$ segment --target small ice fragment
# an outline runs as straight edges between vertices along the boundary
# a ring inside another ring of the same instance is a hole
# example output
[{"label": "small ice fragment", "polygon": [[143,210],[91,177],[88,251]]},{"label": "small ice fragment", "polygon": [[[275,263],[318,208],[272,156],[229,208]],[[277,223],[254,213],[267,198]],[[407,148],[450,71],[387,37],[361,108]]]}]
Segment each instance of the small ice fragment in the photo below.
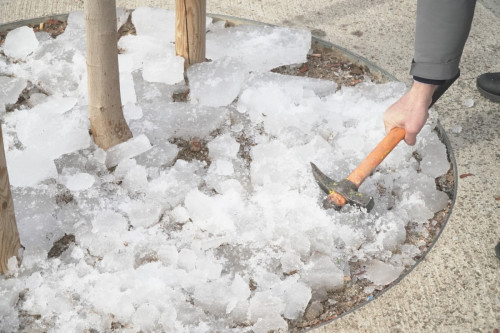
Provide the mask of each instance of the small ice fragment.
[{"label": "small ice fragment", "polygon": [[62,182],[70,191],[81,191],[91,188],[95,181],[95,177],[87,173],[78,173],[73,175],[63,177]]},{"label": "small ice fragment", "polygon": [[466,98],[463,102],[463,105],[467,107],[471,107],[474,106],[474,100],[471,98],[467,99]]},{"label": "small ice fragment", "polygon": [[146,135],[142,134],[123,143],[117,145],[111,148],[107,151],[106,162],[106,167],[110,168],[117,165],[122,161],[127,159],[132,158],[144,152],[148,151],[151,147],[149,140]]},{"label": "small ice fragment", "polygon": [[458,125],[454,126],[452,129],[452,133],[458,134],[462,132],[462,126]]},{"label": "small ice fragment", "polygon": [[401,267],[394,266],[390,264],[385,263],[379,260],[373,260],[366,266],[366,275],[367,279],[371,280],[375,285],[385,286],[391,283],[398,278],[403,271],[404,267],[400,266]]},{"label": "small ice fragment", "polygon": [[18,100],[20,95],[25,88],[27,84],[26,80],[22,78],[12,78],[5,76],[0,76],[0,112],[2,112],[4,107],[10,104],[15,104]]},{"label": "small ice fragment", "polygon": [[130,15],[130,11],[125,8],[119,7],[117,7],[116,10],[117,28],[118,31],[120,29],[122,25],[126,23]]},{"label": "small ice fragment", "polygon": [[26,57],[37,49],[39,44],[38,40],[33,30],[27,26],[23,26],[13,30],[8,33],[4,43],[3,50],[5,54],[9,57],[17,59],[21,59]]},{"label": "small ice fragment", "polygon": [[219,136],[207,144],[209,151],[209,155],[213,160],[221,158],[232,159],[236,159],[237,155],[240,148],[240,144],[229,134],[225,134],[220,136]]},{"label": "small ice fragment", "polygon": [[288,325],[286,321],[280,316],[276,314],[273,314],[260,319],[257,323],[252,326],[252,332],[256,333],[279,332],[284,332],[288,331]]},{"label": "small ice fragment", "polygon": [[10,276],[17,276],[17,275],[19,271],[19,261],[16,256],[12,256],[12,257],[8,259],[7,264],[7,275]]}]

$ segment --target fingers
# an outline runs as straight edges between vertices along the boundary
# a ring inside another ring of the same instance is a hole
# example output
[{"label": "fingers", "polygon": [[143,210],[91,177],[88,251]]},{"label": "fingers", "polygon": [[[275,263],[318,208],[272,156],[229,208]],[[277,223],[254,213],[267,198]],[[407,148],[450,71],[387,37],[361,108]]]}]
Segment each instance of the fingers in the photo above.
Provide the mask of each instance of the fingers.
[{"label": "fingers", "polygon": [[406,130],[406,134],[404,140],[408,145],[413,146],[416,144],[416,140],[417,134],[415,133],[411,133],[407,131]]}]

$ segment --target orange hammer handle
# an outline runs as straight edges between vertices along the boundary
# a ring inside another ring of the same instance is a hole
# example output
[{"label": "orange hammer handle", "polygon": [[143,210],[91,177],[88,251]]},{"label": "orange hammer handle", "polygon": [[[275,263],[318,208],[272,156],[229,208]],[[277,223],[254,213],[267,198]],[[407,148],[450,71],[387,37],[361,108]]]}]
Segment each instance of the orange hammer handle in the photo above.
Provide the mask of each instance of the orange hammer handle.
[{"label": "orange hammer handle", "polygon": [[[359,188],[360,185],[398,144],[405,136],[405,130],[402,128],[393,128],[385,137],[370,153],[347,178]],[[345,205],[347,201],[343,196],[336,192],[331,192],[326,200],[332,201],[337,207],[341,207]]]}]

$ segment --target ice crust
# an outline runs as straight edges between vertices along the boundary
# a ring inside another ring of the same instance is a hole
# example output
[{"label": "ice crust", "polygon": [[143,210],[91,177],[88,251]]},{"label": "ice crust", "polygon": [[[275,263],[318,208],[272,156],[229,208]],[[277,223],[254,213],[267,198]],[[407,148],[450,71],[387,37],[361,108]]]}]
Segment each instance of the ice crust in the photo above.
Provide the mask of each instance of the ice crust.
[{"label": "ice crust", "polygon": [[[0,109],[15,103],[29,83],[42,88],[31,96],[27,105],[7,113],[0,112],[5,148],[19,231],[25,250],[22,264],[14,277],[0,280],[0,332],[17,332],[22,318],[15,305],[50,332],[108,331],[119,325],[126,331],[204,332],[287,331],[287,320],[300,319],[309,305],[325,300],[330,292],[342,289],[346,277],[351,277],[354,262],[366,272],[362,276],[378,287],[393,283],[404,269],[414,264],[420,249],[404,243],[408,226],[425,229],[426,221],[448,204],[448,195],[436,189],[435,179],[450,169],[445,147],[433,129],[438,118],[433,113],[414,147],[399,145],[359,189],[375,198],[376,206],[371,214],[348,206],[340,212],[322,209],[323,195],[312,176],[309,162],[313,162],[335,180],[349,173],[384,135],[382,112],[407,90],[402,83],[373,84],[369,82],[339,89],[330,81],[289,76],[268,72],[276,66],[305,62],[312,38],[308,31],[280,27],[240,26],[228,28],[207,18],[207,61],[188,69],[189,86],[184,82],[183,71],[174,51],[174,13],[166,10],[140,7],[131,14],[138,33],[119,40],[122,105],[135,137],[106,151],[95,146],[89,134],[86,94],[84,23],[82,12],[71,13],[66,31],[55,39],[38,34],[39,41],[3,46],[9,50],[30,49],[20,63],[0,55]],[[202,140],[208,160],[182,159],[186,154],[178,144],[195,138]],[[70,233],[77,239],[58,258],[46,258],[55,241]],[[172,94],[190,90],[188,103],[175,102]],[[121,23],[129,14],[118,10]]]}]

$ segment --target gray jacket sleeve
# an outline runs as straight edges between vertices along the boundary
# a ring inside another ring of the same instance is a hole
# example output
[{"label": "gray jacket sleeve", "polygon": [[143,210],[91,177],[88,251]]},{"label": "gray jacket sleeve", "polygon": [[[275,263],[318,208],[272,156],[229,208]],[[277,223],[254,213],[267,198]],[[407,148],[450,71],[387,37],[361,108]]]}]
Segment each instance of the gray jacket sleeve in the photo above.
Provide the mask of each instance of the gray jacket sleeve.
[{"label": "gray jacket sleeve", "polygon": [[460,60],[464,46],[469,34],[475,8],[476,0],[418,0],[415,39],[415,44],[414,61],[411,68],[410,74],[416,76],[428,79],[439,80],[446,80],[455,77],[458,73]]}]

